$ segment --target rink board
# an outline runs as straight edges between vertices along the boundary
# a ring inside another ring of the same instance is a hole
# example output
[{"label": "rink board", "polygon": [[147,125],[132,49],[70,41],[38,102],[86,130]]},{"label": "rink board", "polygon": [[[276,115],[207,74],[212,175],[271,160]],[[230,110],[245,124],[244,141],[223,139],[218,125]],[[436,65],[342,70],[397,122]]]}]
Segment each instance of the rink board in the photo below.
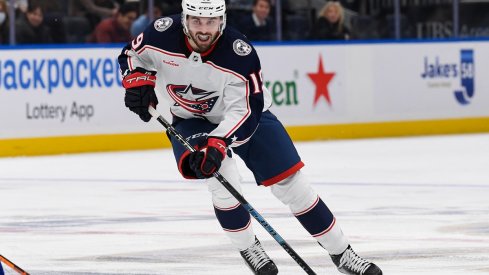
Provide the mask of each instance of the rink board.
[{"label": "rink board", "polygon": [[[265,83],[273,98],[272,110],[286,126],[294,140],[312,140],[478,132],[489,132],[489,79],[483,77],[489,74],[489,41],[456,41],[455,42],[319,44],[258,45],[257,50],[261,58]],[[77,46],[45,49],[25,48],[0,48],[0,156],[37,155],[82,152],[161,148],[169,144],[158,123],[144,123],[125,108],[117,59],[121,47],[96,46],[92,47]],[[165,109],[161,102],[160,111]]]}]

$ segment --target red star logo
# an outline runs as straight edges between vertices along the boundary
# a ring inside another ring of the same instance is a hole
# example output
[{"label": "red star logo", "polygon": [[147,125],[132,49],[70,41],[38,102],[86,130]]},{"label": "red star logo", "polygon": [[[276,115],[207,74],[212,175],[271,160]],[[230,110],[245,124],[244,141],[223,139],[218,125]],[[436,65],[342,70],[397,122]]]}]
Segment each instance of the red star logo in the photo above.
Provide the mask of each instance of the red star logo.
[{"label": "red star logo", "polygon": [[331,105],[331,101],[328,88],[328,85],[335,75],[335,73],[328,73],[324,72],[323,64],[321,55],[320,54],[318,72],[316,73],[308,73],[309,78],[313,81],[316,87],[314,102],[314,106],[316,105],[321,96],[325,98],[329,105]]}]

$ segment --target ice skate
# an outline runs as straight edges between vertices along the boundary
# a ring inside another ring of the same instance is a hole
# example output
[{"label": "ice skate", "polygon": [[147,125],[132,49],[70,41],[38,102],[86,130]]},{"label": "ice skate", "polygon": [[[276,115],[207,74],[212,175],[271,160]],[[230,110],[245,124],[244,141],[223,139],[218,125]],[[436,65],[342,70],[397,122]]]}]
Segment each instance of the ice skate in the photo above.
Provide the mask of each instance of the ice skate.
[{"label": "ice skate", "polygon": [[276,266],[272,260],[268,256],[265,252],[258,239],[255,236],[255,242],[252,246],[245,250],[240,251],[241,255],[254,274],[261,275],[274,275],[278,274],[278,270]]},{"label": "ice skate", "polygon": [[356,254],[353,250],[349,244],[346,250],[342,253],[338,255],[330,255],[334,263],[337,267],[340,272],[345,274],[356,275],[381,275],[383,274],[380,268],[374,264],[362,258]]}]

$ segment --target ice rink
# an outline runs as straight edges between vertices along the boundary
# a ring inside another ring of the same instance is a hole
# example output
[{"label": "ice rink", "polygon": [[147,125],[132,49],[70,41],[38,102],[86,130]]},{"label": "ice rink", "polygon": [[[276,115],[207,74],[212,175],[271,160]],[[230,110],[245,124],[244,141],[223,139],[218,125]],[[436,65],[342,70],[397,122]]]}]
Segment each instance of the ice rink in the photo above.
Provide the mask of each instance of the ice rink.
[{"label": "ice rink", "polygon": [[[183,181],[177,172],[172,153],[168,150],[0,159],[0,253],[13,261],[31,274],[201,274],[251,274],[239,255],[230,245],[215,218],[205,181]],[[489,274],[489,134],[297,143],[297,147],[306,165],[303,170],[336,217],[358,254],[376,262],[387,275],[420,274],[438,275],[465,274]],[[326,252],[319,247],[283,205],[265,188],[256,186],[250,173],[240,161],[245,197],[286,240],[318,274],[338,274]],[[305,274],[290,257],[258,223],[254,221],[254,229],[265,248],[278,266],[281,274]]]}]

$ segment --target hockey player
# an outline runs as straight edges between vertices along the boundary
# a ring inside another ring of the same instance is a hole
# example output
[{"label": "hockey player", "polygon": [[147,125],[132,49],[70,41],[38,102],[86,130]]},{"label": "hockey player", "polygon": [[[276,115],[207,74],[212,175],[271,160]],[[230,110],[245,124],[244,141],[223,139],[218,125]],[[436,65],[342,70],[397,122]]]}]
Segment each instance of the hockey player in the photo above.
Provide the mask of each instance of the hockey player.
[{"label": "hockey player", "polygon": [[381,275],[382,271],[374,264],[360,257],[354,252],[332,213],[311,186],[300,170],[304,165],[283,126],[269,110],[272,96],[264,86],[259,57],[247,38],[234,29],[226,28],[226,9],[224,0],[182,0],[183,14],[157,19],[142,33],[124,48],[118,60],[123,74],[123,85],[126,90],[125,105],[145,122],[151,119],[147,106],[156,106],[158,101],[155,91],[169,104],[174,126],[198,151],[191,153],[171,137],[172,145],[178,168],[183,177],[190,179],[201,179],[206,178],[218,221],[254,274],[278,274],[278,268],[268,256],[253,232],[250,215],[239,203],[212,175],[217,169],[240,193],[240,178],[235,161],[236,155],[242,158],[252,172],[258,184],[269,187],[274,196],[287,205],[298,220],[320,245],[327,250],[339,271],[346,274]]}]

